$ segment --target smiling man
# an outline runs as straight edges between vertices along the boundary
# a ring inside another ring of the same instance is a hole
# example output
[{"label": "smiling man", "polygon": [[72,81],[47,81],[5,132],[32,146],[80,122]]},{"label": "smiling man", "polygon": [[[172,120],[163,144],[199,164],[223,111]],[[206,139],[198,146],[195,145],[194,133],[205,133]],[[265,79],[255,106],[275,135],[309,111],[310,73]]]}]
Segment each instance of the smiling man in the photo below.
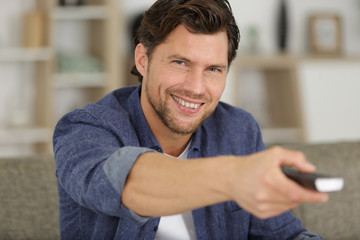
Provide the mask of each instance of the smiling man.
[{"label": "smiling man", "polygon": [[228,68],[227,55],[228,44],[226,32],[222,31],[210,35],[190,33],[184,25],[179,25],[170,33],[165,42],[159,45],[152,54],[150,62],[146,54],[146,47],[142,44],[138,44],[135,51],[136,59],[136,67],[143,77],[143,85],[140,100],[143,111],[147,121],[153,133],[165,152],[176,157],[184,149],[191,136],[214,111],[218,103],[224,89],[226,76]]},{"label": "smiling man", "polygon": [[58,184],[60,208],[61,239],[284,239],[322,239],[315,234],[307,232],[288,210],[303,202],[323,202],[328,200],[327,194],[315,192],[305,189],[285,177],[280,166],[289,165],[309,173],[315,170],[301,153],[278,148],[265,150],[258,125],[249,113],[219,101],[224,89],[228,70],[235,56],[239,40],[239,32],[227,0],[158,0],[146,11],[135,41],[135,66],[132,72],[138,76],[141,85],[119,89],[109,94],[97,103],[89,104],[66,115],[59,122],[54,133],[54,147]]}]

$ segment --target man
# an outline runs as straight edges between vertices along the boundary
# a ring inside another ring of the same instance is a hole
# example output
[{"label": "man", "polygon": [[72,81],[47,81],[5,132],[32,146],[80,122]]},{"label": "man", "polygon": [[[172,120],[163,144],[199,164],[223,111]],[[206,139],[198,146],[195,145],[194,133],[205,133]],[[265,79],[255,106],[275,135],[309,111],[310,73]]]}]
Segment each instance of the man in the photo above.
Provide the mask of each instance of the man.
[{"label": "man", "polygon": [[301,153],[278,148],[265,149],[258,126],[250,114],[218,101],[225,87],[225,80],[231,62],[234,58],[239,40],[239,32],[227,0],[157,0],[146,13],[135,40],[135,72],[143,83],[138,86],[116,90],[95,104],[89,104],[64,116],[59,122],[54,132],[54,147],[59,191],[61,236],[65,239],[322,239],[318,236],[307,232],[288,210],[303,202],[325,202],[328,195],[304,189],[284,176],[279,168],[283,165],[290,165],[307,172],[314,171],[314,166],[308,163]]}]

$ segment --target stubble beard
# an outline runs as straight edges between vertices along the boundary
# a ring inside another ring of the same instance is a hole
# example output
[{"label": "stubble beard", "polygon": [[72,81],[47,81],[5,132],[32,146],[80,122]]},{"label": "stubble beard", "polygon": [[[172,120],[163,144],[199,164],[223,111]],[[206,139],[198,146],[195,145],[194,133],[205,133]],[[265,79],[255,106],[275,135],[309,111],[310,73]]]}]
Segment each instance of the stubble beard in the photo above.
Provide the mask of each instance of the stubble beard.
[{"label": "stubble beard", "polygon": [[[182,135],[186,135],[195,133],[197,130],[212,113],[212,112],[207,111],[203,114],[199,120],[197,120],[192,124],[187,124],[186,123],[187,127],[182,126],[181,122],[177,124],[176,119],[174,119],[171,115],[171,111],[169,107],[166,103],[166,99],[165,101],[160,101],[157,105],[155,100],[151,97],[151,94],[148,86],[146,86],[146,96],[148,100],[154,111],[160,119],[164,125],[174,133],[177,134]],[[165,92],[165,96],[170,96],[170,90],[166,90]]]}]

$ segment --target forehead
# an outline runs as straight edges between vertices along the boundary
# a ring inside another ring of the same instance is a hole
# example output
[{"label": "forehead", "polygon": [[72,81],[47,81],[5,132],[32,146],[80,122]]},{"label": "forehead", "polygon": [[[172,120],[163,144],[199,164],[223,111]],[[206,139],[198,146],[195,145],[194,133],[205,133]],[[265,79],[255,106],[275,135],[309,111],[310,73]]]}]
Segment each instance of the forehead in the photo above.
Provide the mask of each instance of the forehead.
[{"label": "forehead", "polygon": [[208,34],[196,33],[190,32],[187,28],[182,25],[179,25],[169,34],[163,43],[158,46],[159,50],[163,50],[165,55],[166,54],[170,55],[175,54],[179,54],[194,60],[199,59],[203,59],[209,61],[213,60],[220,61],[224,64],[227,64],[228,52],[228,42],[227,35],[225,31],[221,31],[213,34]]}]

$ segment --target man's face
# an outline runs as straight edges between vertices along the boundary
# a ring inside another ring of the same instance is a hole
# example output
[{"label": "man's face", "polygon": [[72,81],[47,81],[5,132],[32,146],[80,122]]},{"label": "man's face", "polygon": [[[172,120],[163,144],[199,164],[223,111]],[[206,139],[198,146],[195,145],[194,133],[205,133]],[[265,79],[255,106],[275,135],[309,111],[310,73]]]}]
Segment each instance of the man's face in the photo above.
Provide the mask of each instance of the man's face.
[{"label": "man's face", "polygon": [[165,42],[155,48],[150,60],[145,57],[144,63],[144,68],[142,72],[143,78],[143,84],[141,98],[141,104],[146,118],[152,128],[164,127],[171,130],[172,133],[184,135],[190,134],[196,131],[203,122],[212,114],[218,103],[224,89],[228,66],[227,58],[228,48],[227,36],[225,32],[220,32],[212,35],[191,33],[184,26],[180,25],[166,38]]}]

